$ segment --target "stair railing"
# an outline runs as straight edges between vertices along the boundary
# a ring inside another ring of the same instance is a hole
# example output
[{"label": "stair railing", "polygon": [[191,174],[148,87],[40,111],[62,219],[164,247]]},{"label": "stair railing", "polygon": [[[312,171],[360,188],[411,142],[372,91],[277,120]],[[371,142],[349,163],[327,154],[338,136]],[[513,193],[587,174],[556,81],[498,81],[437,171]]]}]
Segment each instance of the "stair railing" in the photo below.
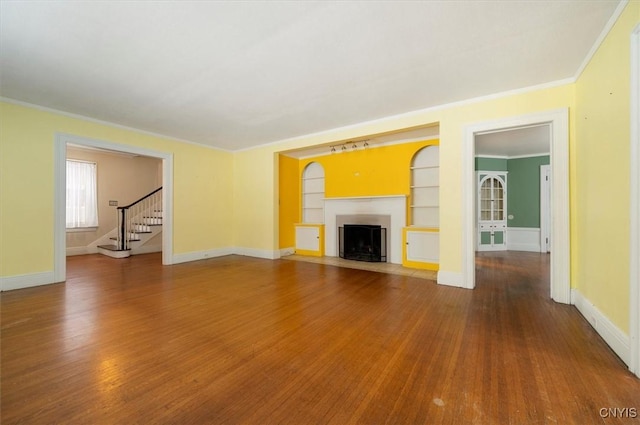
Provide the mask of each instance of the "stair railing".
[{"label": "stair railing", "polygon": [[118,224],[116,240],[117,250],[126,250],[130,249],[130,242],[135,240],[139,237],[138,232],[150,231],[149,225],[161,224],[162,217],[157,215],[162,209],[162,187],[161,187],[132,203],[126,206],[117,207],[117,214]]}]

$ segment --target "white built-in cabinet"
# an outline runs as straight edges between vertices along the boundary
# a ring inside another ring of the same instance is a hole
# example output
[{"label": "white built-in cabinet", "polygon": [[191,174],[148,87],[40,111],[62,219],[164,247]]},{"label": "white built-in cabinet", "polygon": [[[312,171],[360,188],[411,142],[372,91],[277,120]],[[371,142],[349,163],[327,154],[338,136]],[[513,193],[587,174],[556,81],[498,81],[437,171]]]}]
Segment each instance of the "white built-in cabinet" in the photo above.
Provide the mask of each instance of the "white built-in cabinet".
[{"label": "white built-in cabinet", "polygon": [[306,166],[302,174],[301,187],[302,191],[301,195],[302,201],[302,223],[295,225],[295,250],[297,254],[305,255],[320,256],[324,255],[324,208],[325,186],[325,177],[324,168],[319,163],[313,162]]},{"label": "white built-in cabinet", "polygon": [[324,225],[320,224],[295,224],[295,242],[296,246],[295,248],[296,254],[302,255],[319,256],[324,256]]},{"label": "white built-in cabinet", "polygon": [[507,171],[477,171],[477,247],[478,251],[498,251],[507,249]]},{"label": "white built-in cabinet", "polygon": [[404,247],[403,252],[403,265],[410,267],[437,270],[439,261],[439,146],[434,145],[423,148],[414,155],[410,170],[411,175],[410,212],[411,225],[403,230]]},{"label": "white built-in cabinet", "polygon": [[414,263],[437,264],[439,261],[439,232],[425,229],[417,229],[407,228],[405,232],[406,260],[409,263]]}]

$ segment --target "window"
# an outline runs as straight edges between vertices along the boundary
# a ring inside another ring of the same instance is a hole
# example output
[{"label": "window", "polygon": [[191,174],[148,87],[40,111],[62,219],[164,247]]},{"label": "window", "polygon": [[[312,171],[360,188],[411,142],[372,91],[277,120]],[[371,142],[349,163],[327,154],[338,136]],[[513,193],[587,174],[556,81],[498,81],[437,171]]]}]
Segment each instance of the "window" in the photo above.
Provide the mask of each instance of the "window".
[{"label": "window", "polygon": [[98,226],[97,197],[97,188],[96,163],[74,160],[67,160],[66,163],[66,229],[90,228]]}]

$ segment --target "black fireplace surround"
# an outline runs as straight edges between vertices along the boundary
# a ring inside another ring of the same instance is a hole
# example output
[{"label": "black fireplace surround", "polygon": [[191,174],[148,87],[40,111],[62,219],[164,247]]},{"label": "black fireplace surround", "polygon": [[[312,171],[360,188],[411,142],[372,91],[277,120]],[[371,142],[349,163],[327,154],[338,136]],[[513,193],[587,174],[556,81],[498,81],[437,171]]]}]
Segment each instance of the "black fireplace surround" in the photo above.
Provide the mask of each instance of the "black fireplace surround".
[{"label": "black fireplace surround", "polygon": [[344,227],[339,227],[339,257],[346,259],[370,262],[387,262],[386,243],[386,228],[383,228],[379,225],[351,224],[345,224]]}]

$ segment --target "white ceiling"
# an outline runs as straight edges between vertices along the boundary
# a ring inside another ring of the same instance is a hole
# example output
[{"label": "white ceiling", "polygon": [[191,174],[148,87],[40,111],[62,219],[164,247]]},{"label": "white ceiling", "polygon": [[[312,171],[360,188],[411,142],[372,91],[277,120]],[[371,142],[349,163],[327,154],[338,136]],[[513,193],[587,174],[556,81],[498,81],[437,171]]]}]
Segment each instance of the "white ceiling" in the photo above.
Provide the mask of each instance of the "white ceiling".
[{"label": "white ceiling", "polygon": [[476,135],[475,140],[475,152],[477,156],[519,157],[541,155],[550,153],[550,135],[551,129],[549,124],[538,125],[506,130],[484,134]]},{"label": "white ceiling", "polygon": [[397,1],[393,2],[193,1],[5,1],[0,1],[0,96],[219,148],[235,150],[467,99],[575,77],[620,1],[579,0],[571,1]]}]

